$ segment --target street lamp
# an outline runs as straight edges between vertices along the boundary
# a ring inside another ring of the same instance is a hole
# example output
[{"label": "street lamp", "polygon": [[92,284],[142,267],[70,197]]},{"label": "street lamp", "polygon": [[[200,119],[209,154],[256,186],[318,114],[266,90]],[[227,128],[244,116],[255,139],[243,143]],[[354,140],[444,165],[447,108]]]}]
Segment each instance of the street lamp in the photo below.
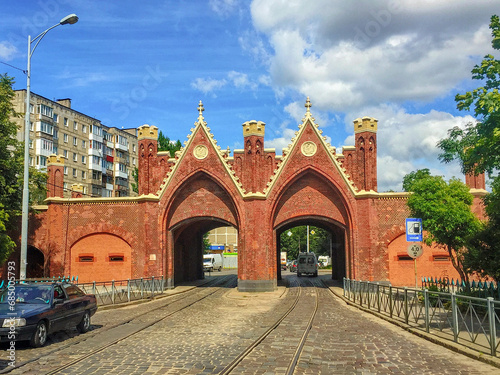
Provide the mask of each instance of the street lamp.
[{"label": "street lamp", "polygon": [[[76,14],[70,14],[62,19],[59,23],[47,29],[31,40],[31,35],[28,36],[28,41],[27,76],[27,86],[26,101],[24,145],[24,170],[23,189],[22,212],[21,244],[20,255],[20,279],[24,280],[26,277],[27,251],[28,229],[29,199],[29,145],[30,123],[30,86],[31,64],[31,57],[39,43],[48,31],[60,25],[73,24],[77,22],[78,18]],[[32,49],[31,45],[35,42],[36,42]]]}]

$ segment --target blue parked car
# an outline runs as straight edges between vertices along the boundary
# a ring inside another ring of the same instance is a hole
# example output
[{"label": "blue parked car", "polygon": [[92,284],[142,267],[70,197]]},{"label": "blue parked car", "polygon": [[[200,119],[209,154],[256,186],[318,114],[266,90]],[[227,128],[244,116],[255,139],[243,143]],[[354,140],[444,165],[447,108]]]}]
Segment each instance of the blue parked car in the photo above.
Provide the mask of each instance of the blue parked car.
[{"label": "blue parked car", "polygon": [[48,334],[58,331],[76,327],[80,333],[86,333],[90,327],[90,319],[97,309],[97,304],[95,296],[86,294],[74,284],[63,282],[55,283],[31,283],[11,285],[0,293],[0,341],[5,342],[29,340],[32,347],[42,347],[46,342]]}]

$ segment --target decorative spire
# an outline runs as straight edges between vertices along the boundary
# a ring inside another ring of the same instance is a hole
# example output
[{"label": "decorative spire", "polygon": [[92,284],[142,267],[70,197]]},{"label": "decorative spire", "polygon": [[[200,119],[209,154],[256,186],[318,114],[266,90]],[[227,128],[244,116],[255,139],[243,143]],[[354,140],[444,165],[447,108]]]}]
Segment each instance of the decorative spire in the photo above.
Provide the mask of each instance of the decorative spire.
[{"label": "decorative spire", "polygon": [[201,122],[203,122],[204,118],[202,114],[204,110],[204,109],[201,99],[199,102],[198,108],[197,108],[199,112],[198,120]]},{"label": "decorative spire", "polygon": [[310,113],[310,109],[312,105],[311,106],[310,100],[308,95],[305,106],[306,108],[306,114],[309,113]]}]

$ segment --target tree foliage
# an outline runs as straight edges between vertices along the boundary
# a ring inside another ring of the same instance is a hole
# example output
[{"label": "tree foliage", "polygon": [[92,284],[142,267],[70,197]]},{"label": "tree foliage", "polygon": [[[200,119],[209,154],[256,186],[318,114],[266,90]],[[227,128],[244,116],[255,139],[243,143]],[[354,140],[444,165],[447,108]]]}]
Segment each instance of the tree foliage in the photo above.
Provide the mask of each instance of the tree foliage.
[{"label": "tree foliage", "polygon": [[14,92],[12,88],[14,82],[12,78],[5,75],[0,75],[0,264],[4,262],[10,254],[15,249],[15,244],[8,234],[12,228],[15,218],[21,214],[22,186],[19,181],[22,181],[23,155],[23,149],[17,139],[17,126],[11,119],[20,115],[14,111],[13,104]]},{"label": "tree foliage", "polygon": [[158,137],[158,151],[169,151],[171,157],[175,157],[175,152],[181,149],[182,145],[179,139],[175,142],[171,141],[169,137],[165,135],[160,130]]},{"label": "tree foliage", "polygon": [[496,178],[492,185],[492,192],[484,198],[487,213],[489,220],[483,224],[481,229],[471,240],[469,244],[469,251],[465,255],[464,264],[469,273],[475,272],[484,277],[492,277],[498,284],[500,281],[500,179]]},{"label": "tree foliage", "polygon": [[[299,252],[307,252],[307,226],[297,226],[281,233],[280,238],[280,251],[286,251],[288,260],[297,259]],[[314,252],[318,255],[330,255],[330,238],[331,234],[327,231],[321,228],[313,226],[309,226],[309,251]]]},{"label": "tree foliage", "polygon": [[[500,282],[500,178],[498,174],[500,166],[500,60],[495,59],[492,55],[486,55],[480,64],[475,66],[472,71],[472,79],[480,81],[482,86],[463,94],[457,94],[455,98],[458,110],[473,111],[477,121],[469,124],[464,130],[457,127],[450,130],[447,138],[437,144],[443,151],[439,158],[446,163],[456,159],[460,161],[464,173],[472,173],[479,174],[485,172],[492,178],[492,192],[484,198],[485,208],[488,215],[488,222],[482,224],[482,228],[471,240],[469,244],[469,251],[465,254],[464,263],[468,272],[476,272],[484,276],[489,276]],[[500,18],[496,15],[492,15],[490,23],[490,28],[492,32],[492,45],[495,50],[500,50]]]},{"label": "tree foliage", "polygon": [[[480,64],[475,66],[472,71],[472,79],[482,81],[484,85],[463,94],[457,94],[455,100],[459,110],[474,112],[477,122],[468,124],[465,129],[455,127],[449,131],[448,138],[442,140],[437,144],[444,152],[439,156],[442,161],[447,162],[458,159],[461,163],[464,174],[472,172],[477,174],[485,172],[491,174],[500,167],[500,95],[499,91],[500,83],[500,62],[491,55],[486,55]],[[500,23],[498,15],[491,16],[490,28],[493,36],[492,45],[495,50],[500,50]]]},{"label": "tree foliage", "polygon": [[[413,217],[421,218],[423,227],[426,232],[424,242],[429,245],[434,244],[445,249],[448,253],[455,268],[463,280],[468,280],[468,276],[464,269],[463,261],[467,243],[470,238],[476,234],[480,227],[480,222],[470,209],[474,199],[465,184],[454,177],[447,182],[440,176],[433,176],[424,171],[416,171],[404,178],[412,183],[407,183],[407,189],[414,192],[409,196],[407,204]],[[419,178],[412,178],[411,176],[419,176]]]}]

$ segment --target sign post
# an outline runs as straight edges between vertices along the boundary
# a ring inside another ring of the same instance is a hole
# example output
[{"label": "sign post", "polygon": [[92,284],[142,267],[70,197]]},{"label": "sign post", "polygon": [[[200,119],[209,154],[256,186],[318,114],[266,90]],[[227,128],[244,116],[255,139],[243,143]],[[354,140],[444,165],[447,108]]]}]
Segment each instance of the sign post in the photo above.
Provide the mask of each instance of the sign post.
[{"label": "sign post", "polygon": [[410,257],[414,259],[415,283],[416,288],[418,288],[418,284],[417,269],[416,259],[423,254],[423,250],[421,244],[416,242],[423,242],[422,231],[422,219],[418,218],[406,218],[405,222],[406,232],[406,241],[411,243],[410,244],[407,249],[407,252]]},{"label": "sign post", "polygon": [[416,261],[423,253],[423,249],[420,243],[413,243],[408,246],[407,251],[408,255],[412,258],[414,259],[415,284],[416,288],[418,288],[418,287],[417,266]]},{"label": "sign post", "polygon": [[406,218],[405,222],[406,228],[406,241],[409,242],[422,242],[422,219],[418,218]]}]

